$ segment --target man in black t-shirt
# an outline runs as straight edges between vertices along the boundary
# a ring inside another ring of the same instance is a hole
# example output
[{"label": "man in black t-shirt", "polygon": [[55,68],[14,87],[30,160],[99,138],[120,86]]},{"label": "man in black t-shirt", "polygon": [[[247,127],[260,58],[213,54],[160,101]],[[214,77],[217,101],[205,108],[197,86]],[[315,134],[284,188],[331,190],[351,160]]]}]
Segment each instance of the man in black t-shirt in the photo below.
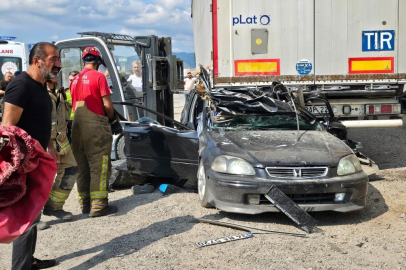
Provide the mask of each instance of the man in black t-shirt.
[{"label": "man in black t-shirt", "polygon": [[[23,73],[10,82],[6,89],[4,100],[4,112],[2,122],[2,126],[16,126],[24,130],[33,138],[37,140],[45,150],[48,148],[48,152],[58,161],[58,156],[51,139],[51,124],[52,102],[48,94],[47,89],[45,84],[47,79],[57,78],[61,65],[57,47],[50,43],[42,42],[36,44],[32,49],[29,56],[29,67],[28,71]],[[36,224],[40,219],[40,214],[27,231],[13,242],[12,269],[41,269],[51,267],[56,264],[55,260],[40,260],[33,257],[36,245],[37,229]]]}]

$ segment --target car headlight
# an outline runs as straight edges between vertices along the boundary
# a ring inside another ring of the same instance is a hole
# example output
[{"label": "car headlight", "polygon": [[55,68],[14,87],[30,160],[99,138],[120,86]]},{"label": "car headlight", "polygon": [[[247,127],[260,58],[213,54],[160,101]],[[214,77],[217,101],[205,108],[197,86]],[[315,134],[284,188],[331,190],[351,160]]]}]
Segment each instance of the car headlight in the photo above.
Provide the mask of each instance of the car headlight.
[{"label": "car headlight", "polygon": [[346,175],[355,173],[362,170],[361,165],[358,159],[355,155],[350,155],[343,157],[339,162],[337,172],[338,175]]},{"label": "car headlight", "polygon": [[255,172],[253,168],[249,163],[244,160],[240,158],[225,155],[221,155],[221,156],[216,157],[211,166],[211,169],[216,172],[231,174],[246,175],[255,175]]}]

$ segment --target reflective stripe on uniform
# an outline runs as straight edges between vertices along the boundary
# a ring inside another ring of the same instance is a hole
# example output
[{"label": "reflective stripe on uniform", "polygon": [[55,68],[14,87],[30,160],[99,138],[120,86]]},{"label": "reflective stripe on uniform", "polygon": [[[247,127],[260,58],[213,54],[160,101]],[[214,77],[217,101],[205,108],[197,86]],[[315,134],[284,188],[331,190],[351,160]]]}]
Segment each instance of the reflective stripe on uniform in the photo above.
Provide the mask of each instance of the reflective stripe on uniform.
[{"label": "reflective stripe on uniform", "polygon": [[85,199],[90,197],[90,194],[87,192],[78,192],[78,195],[79,199]]},{"label": "reflective stripe on uniform", "polygon": [[108,155],[103,155],[102,162],[102,168],[100,178],[100,191],[105,191],[107,190],[107,186],[106,184],[107,180],[108,164],[109,159]]},{"label": "reflective stripe on uniform", "polygon": [[71,148],[70,144],[67,138],[63,144],[59,144],[62,151],[66,151]]},{"label": "reflective stripe on uniform", "polygon": [[90,194],[90,198],[93,199],[101,199],[106,198],[108,197],[108,193],[107,191],[103,192],[105,191],[94,191],[96,192],[91,192]]},{"label": "reflective stripe on uniform", "polygon": [[64,193],[66,192],[55,191],[51,191],[49,198],[53,201],[56,202],[65,202],[69,195],[69,192]]}]

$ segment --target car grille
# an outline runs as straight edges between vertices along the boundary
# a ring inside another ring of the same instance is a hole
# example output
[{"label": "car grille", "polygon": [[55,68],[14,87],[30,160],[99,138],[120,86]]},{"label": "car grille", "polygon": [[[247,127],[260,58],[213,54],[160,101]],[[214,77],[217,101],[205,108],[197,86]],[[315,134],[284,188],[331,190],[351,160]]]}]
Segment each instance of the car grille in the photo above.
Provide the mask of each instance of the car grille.
[{"label": "car grille", "polygon": [[[315,193],[311,194],[286,194],[289,198],[297,204],[329,204],[334,203],[335,195],[335,193]],[[260,195],[260,205],[269,205],[273,204],[264,196],[266,195]]]},{"label": "car grille", "polygon": [[267,167],[266,170],[268,174],[270,177],[281,178],[300,179],[313,178],[317,178],[326,176],[328,171],[328,167]]}]

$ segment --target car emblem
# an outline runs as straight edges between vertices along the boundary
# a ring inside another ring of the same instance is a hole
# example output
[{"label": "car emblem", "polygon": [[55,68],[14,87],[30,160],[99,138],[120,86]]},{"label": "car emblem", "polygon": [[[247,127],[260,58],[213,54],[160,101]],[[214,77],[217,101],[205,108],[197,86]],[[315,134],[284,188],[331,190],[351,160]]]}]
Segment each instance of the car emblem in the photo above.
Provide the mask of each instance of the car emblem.
[{"label": "car emblem", "polygon": [[301,177],[302,176],[301,173],[301,169],[293,169],[294,178],[295,177]]}]

